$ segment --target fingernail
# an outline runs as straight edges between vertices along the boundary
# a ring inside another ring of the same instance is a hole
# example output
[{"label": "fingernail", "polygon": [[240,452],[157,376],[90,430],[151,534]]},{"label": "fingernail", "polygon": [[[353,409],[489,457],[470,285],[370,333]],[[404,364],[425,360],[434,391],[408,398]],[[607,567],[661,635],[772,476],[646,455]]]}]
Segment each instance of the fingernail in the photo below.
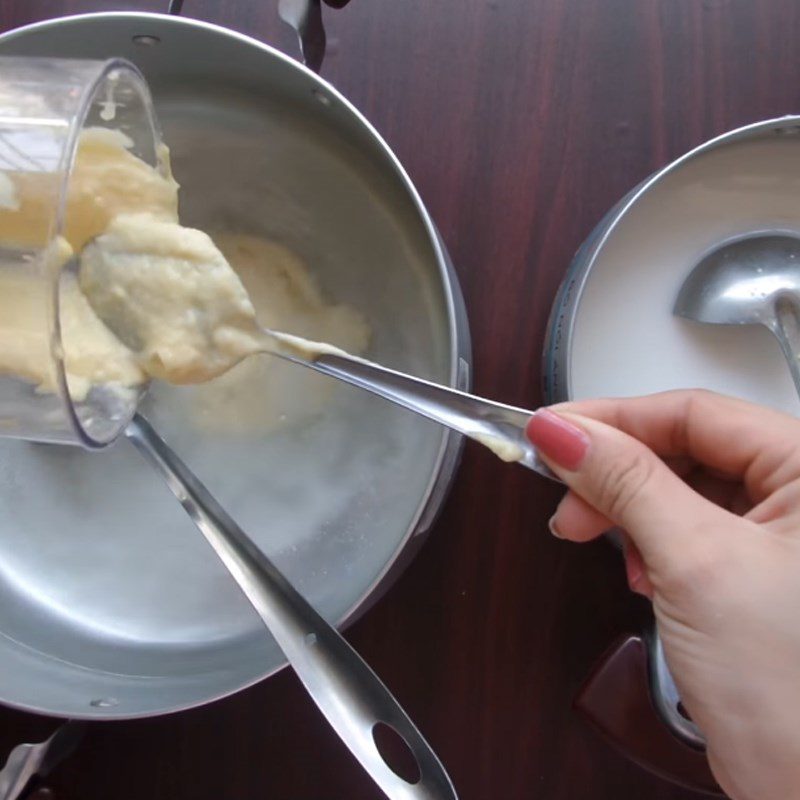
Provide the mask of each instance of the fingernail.
[{"label": "fingernail", "polygon": [[543,455],[549,458],[557,464],[571,471],[578,469],[586,454],[590,440],[584,431],[548,409],[541,409],[534,414],[528,422],[526,429],[526,433],[532,444],[540,450]]},{"label": "fingernail", "polygon": [[556,515],[553,515],[548,522],[548,527],[551,533],[555,538],[560,539],[564,538],[558,529],[556,521]]}]

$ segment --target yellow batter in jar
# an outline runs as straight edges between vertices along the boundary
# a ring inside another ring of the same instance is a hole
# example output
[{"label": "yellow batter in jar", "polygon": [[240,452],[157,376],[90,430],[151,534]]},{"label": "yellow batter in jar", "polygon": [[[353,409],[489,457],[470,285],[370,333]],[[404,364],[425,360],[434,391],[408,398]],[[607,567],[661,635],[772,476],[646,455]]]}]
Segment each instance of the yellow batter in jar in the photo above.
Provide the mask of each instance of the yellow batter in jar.
[{"label": "yellow batter in jar", "polygon": [[[66,269],[61,276],[60,299],[61,331],[68,382],[74,400],[83,399],[94,384],[132,388],[154,377],[176,384],[203,383],[226,373],[248,355],[275,345],[258,324],[342,346],[359,353],[366,347],[369,331],[362,317],[350,308],[326,303],[304,265],[285,248],[252,235],[219,235],[220,249],[206,233],[179,225],[176,182],[131,154],[126,136],[112,130],[86,129],[81,136],[69,185],[64,233],[50,248],[50,269],[59,270],[77,253],[80,265],[77,275]],[[46,330],[41,318],[45,289],[25,271],[0,271],[0,371],[34,382],[42,391],[55,391]],[[43,204],[50,196],[48,188],[37,175],[4,173],[0,182],[0,238],[20,246],[44,246],[48,232],[42,228]],[[251,375],[253,395],[263,389],[263,369],[241,365],[216,392],[208,391],[203,402],[210,408],[233,387],[241,391]],[[302,350],[314,344],[290,337],[283,346]]]}]

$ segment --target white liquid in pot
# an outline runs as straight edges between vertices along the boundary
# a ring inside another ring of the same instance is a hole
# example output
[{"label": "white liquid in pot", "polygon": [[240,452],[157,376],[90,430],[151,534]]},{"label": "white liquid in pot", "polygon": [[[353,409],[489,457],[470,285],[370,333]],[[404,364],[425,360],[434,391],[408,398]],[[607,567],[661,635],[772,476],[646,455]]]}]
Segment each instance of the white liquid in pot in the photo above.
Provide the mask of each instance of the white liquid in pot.
[{"label": "white liquid in pot", "polygon": [[586,283],[576,314],[570,365],[571,391],[574,398],[635,395],[677,388],[702,387],[737,396],[797,414],[800,404],[777,341],[765,327],[704,325],[673,317],[671,309],[680,287],[699,258],[725,240],[753,232],[776,229],[800,234],[800,139],[773,135],[766,139],[729,144],[695,158],[660,180],[621,220],[601,250]]}]

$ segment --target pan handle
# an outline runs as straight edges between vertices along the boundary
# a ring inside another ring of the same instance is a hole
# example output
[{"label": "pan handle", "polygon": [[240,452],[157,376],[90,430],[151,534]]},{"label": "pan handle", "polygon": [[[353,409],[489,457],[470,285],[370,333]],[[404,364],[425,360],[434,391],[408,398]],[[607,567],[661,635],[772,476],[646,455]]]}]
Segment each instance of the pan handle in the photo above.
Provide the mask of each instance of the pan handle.
[{"label": "pan handle", "polygon": [[[278,11],[280,18],[297,33],[303,62],[310,69],[319,74],[326,51],[326,35],[322,17],[321,0],[279,0]],[[177,15],[181,13],[184,0],[168,0],[168,14]],[[324,0],[328,6],[339,9],[348,4],[349,0]]]},{"label": "pan handle", "polygon": [[723,794],[712,774],[704,751],[675,736],[664,724],[661,714],[656,708],[650,689],[653,666],[647,662],[653,651],[640,636],[628,636],[614,644],[579,690],[574,702],[576,710],[593,725],[614,748],[643,768],[670,782],[696,791],[714,795]]},{"label": "pan handle", "polygon": [[280,18],[292,28],[297,34],[303,61],[308,68],[318,73],[321,68],[326,49],[326,35],[323,23],[321,4],[320,0],[279,0],[278,11]]},{"label": "pan handle", "polygon": [[[643,637],[646,650],[649,691],[655,710],[672,735],[688,746],[698,750],[704,750],[706,745],[705,736],[695,723],[686,714],[675,682],[665,658],[663,647],[654,618],[649,633]],[[626,535],[620,528],[612,528],[607,535],[607,540],[619,549],[623,549]]]},{"label": "pan handle", "polygon": [[650,690],[654,705],[662,719],[673,734],[687,745],[698,750],[704,750],[706,745],[705,737],[698,727],[687,715],[682,705],[679,693],[666,661],[662,643],[656,625],[646,638],[649,680]]}]

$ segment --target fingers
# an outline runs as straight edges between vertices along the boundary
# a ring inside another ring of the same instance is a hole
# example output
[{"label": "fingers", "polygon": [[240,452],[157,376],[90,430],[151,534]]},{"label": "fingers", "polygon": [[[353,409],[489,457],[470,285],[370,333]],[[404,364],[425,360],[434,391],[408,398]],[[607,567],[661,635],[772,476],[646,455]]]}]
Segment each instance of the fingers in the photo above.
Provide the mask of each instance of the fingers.
[{"label": "fingers", "polygon": [[689,474],[682,476],[689,486],[702,496],[713,503],[732,512],[737,515],[742,516],[748,512],[753,506],[743,489],[739,481],[717,477],[703,470],[696,470]]},{"label": "fingers", "polygon": [[[610,521],[572,491],[568,491],[560,503],[550,522],[550,528],[555,536],[575,542],[586,542],[598,537],[613,527]],[[629,586],[633,591],[653,599],[653,587],[647,575],[643,559],[638,549],[625,532],[619,531],[622,537],[626,575]]]},{"label": "fingers", "polygon": [[774,532],[797,537],[800,532],[800,481],[794,481],[783,486],[773,493],[763,501],[748,511],[745,516],[748,520],[767,527]]},{"label": "fingers", "polygon": [[662,457],[687,455],[702,464],[723,474],[743,480],[754,503],[759,502],[781,486],[800,476],[800,421],[787,415],[739,400],[704,391],[675,391],[638,398],[583,401],[561,404],[553,407],[555,411],[588,417],[616,428],[637,439]]},{"label": "fingers", "polygon": [[[549,523],[551,530],[556,537],[576,542],[585,542],[593,540],[613,527],[613,523],[574,492],[568,491],[559,504]],[[748,507],[738,511],[731,499],[740,491],[740,485],[728,480],[722,480],[703,473],[697,475],[689,474],[692,466],[686,458],[678,457],[665,459],[664,463],[676,474],[686,480],[692,488],[711,501],[738,514],[744,514]]]},{"label": "fingers", "polygon": [[[612,527],[612,523],[572,491],[568,491],[560,503],[550,522],[550,528],[555,536],[575,542],[585,542],[593,539],[606,532]],[[619,531],[622,537],[626,577],[631,590],[652,599],[653,595],[653,587],[648,577],[641,553],[625,532]]]},{"label": "fingers", "polygon": [[[626,433],[597,420],[572,414],[557,414],[545,409],[534,414],[527,426],[527,435],[548,464],[567,486],[602,517],[627,531],[651,568],[671,567],[697,544],[707,530],[719,530],[721,517],[737,518],[705,500],[682,481],[644,444]],[[578,516],[584,531],[591,530],[591,526],[600,522],[597,516],[589,516],[583,507],[568,501],[568,512]]]},{"label": "fingers", "polygon": [[568,491],[557,507],[556,511],[550,521],[550,529],[556,537],[576,542],[585,542],[596,538],[613,526],[609,520],[580,497],[572,491]]}]

